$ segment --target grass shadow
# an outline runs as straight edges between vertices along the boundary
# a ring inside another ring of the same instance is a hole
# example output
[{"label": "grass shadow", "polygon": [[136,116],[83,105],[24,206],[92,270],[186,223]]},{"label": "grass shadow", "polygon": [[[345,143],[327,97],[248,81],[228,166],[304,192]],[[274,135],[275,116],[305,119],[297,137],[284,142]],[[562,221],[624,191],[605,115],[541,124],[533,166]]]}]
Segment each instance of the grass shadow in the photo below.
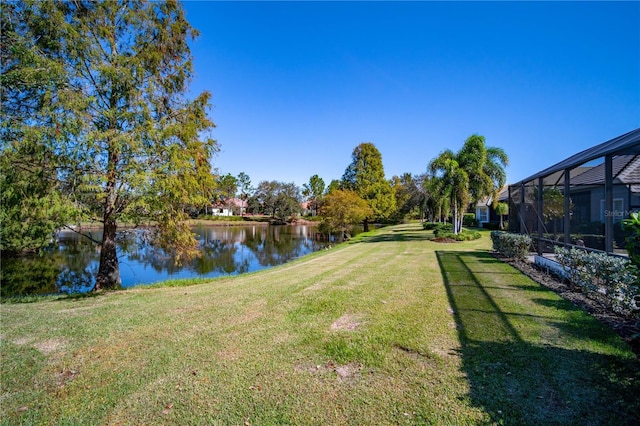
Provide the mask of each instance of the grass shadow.
[{"label": "grass shadow", "polygon": [[[519,313],[512,302],[507,309],[505,301],[514,293],[511,289],[499,290],[506,284],[495,285],[498,275],[512,267],[488,262],[489,254],[480,252],[438,251],[436,253],[457,328],[461,347],[462,370],[470,385],[469,397],[472,404],[488,412],[493,423],[525,425],[554,424],[594,424],[623,425],[640,423],[640,375],[637,360],[615,355],[616,351],[595,350],[615,343],[616,336],[592,318],[582,315],[569,303],[554,303],[548,308],[549,316],[530,314],[524,306]],[[536,303],[539,290],[532,290],[530,283],[520,285],[527,280],[513,279],[509,285],[521,291],[519,295],[531,291],[531,296],[523,295]],[[539,339],[524,336],[536,335],[536,331],[559,334],[558,342],[541,344]],[[564,344],[562,339],[572,339],[573,346]],[[558,310],[567,313],[558,318]]]}]

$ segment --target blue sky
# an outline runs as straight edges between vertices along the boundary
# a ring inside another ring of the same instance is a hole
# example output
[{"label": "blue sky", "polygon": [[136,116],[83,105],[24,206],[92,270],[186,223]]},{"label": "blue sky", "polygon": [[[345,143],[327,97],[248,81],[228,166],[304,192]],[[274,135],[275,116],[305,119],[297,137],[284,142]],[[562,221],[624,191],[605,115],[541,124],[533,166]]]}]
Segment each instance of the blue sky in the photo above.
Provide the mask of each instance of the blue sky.
[{"label": "blue sky", "polygon": [[340,178],[351,160],[352,150],[362,142],[373,142],[381,153],[387,178],[406,172],[424,174],[429,161],[445,149],[459,150],[466,138],[475,133],[485,136],[488,145],[503,148],[509,156],[508,180],[513,183],[587,148],[640,127],[640,2],[224,2],[188,1],[184,3],[188,21],[201,32],[192,45],[196,77],[190,86],[194,94],[206,89],[213,94],[211,116],[217,126],[213,134],[222,147],[213,163],[220,173],[248,173],[254,185],[263,180],[294,182],[300,186],[316,173],[326,181]]}]

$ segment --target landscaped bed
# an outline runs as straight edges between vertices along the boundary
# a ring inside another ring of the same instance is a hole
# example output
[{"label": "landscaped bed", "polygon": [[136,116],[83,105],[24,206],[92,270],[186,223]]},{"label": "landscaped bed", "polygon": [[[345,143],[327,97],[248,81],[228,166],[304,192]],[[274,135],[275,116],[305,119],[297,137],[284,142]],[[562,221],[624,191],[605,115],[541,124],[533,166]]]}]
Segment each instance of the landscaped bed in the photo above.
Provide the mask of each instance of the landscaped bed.
[{"label": "landscaped bed", "polygon": [[640,364],[628,346],[607,326],[491,254],[488,234],[473,242],[435,243],[431,232],[413,224],[386,228],[356,237],[353,241],[272,269],[191,286],[143,288],[79,298],[60,299],[1,306],[1,417],[6,424],[492,424],[637,424],[640,420]]}]

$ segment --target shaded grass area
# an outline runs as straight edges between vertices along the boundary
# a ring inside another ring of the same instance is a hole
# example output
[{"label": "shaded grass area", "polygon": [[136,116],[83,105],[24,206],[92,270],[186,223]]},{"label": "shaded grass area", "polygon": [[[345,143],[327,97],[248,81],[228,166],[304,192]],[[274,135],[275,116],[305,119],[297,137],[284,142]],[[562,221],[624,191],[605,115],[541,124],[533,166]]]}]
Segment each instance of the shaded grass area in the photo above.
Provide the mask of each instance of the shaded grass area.
[{"label": "shaded grass area", "polygon": [[[489,424],[496,422],[527,424],[544,422],[572,424],[587,412],[593,424],[627,424],[634,406],[630,396],[637,391],[637,366],[630,351],[612,332],[511,268],[485,254],[489,244],[487,236],[473,242],[441,244],[430,241],[432,234],[412,224],[387,228],[356,237],[349,243],[267,270],[246,275],[220,278],[205,284],[174,287],[139,288],[84,298],[48,300],[34,303],[1,305],[0,418],[3,424]],[[617,409],[619,417],[595,407],[601,400]],[[567,404],[556,419],[552,413]]]},{"label": "shaded grass area", "polygon": [[589,317],[568,301],[558,298],[513,269],[509,268],[485,252],[470,252],[438,251],[437,254],[460,339],[462,364],[469,380],[471,401],[491,415],[493,422],[509,424],[640,424],[640,376],[637,365],[620,345],[620,341],[608,328]]}]

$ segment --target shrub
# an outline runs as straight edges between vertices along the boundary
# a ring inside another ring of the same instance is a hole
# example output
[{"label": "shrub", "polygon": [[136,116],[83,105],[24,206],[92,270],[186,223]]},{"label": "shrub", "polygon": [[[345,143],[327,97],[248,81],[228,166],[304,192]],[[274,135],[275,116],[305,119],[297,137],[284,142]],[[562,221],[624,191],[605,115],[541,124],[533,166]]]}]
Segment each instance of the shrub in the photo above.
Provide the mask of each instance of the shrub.
[{"label": "shrub", "polygon": [[475,227],[477,224],[476,217],[474,213],[464,213],[463,218],[463,226],[471,227]]},{"label": "shrub", "polygon": [[638,283],[639,270],[627,259],[608,255],[604,253],[597,253],[573,248],[569,250],[561,247],[554,248],[558,261],[566,269],[568,280],[573,284],[581,287],[587,296],[601,301],[612,310],[623,313],[632,313],[637,316],[640,312],[640,287]]},{"label": "shrub", "polygon": [[452,233],[453,231],[453,225],[450,223],[438,223],[436,227],[434,229],[434,235],[439,236],[444,233]]},{"label": "shrub", "polygon": [[530,248],[532,241],[528,235],[517,234],[513,234],[502,231],[492,231],[490,234],[494,250],[509,258],[524,259]]},{"label": "shrub", "polygon": [[442,223],[436,222],[423,222],[423,224],[422,225],[424,230],[434,230],[437,226],[441,224]]},{"label": "shrub", "polygon": [[452,232],[453,230],[453,226],[451,223],[441,222],[424,222],[423,225],[423,229],[426,230],[433,230],[435,234],[436,233],[439,232],[448,231]]},{"label": "shrub", "polygon": [[479,239],[481,236],[480,232],[472,230],[463,229],[463,231],[455,235],[452,231],[445,231],[447,232],[442,231],[435,234],[438,238],[449,238],[458,241],[469,241]]}]

